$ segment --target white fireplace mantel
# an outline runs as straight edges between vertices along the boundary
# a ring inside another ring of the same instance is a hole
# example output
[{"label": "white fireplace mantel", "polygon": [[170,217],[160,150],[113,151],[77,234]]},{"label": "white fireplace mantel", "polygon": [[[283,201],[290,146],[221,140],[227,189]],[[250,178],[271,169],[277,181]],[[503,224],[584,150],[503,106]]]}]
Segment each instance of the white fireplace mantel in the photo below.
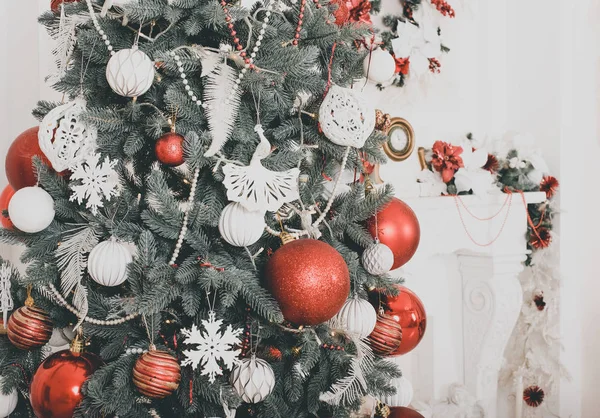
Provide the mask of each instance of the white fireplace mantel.
[{"label": "white fireplace mantel", "polygon": [[[402,198],[416,212],[421,228],[421,240],[419,248],[411,261],[400,270],[399,274],[407,279],[406,284],[409,288],[418,288],[417,293],[423,298],[428,315],[428,326],[423,343],[399,362],[401,366],[409,365],[413,372],[406,374],[415,387],[415,401],[434,402],[447,396],[447,391],[452,379],[463,384],[476,399],[488,418],[497,418],[498,386],[498,375],[504,359],[504,351],[521,309],[522,291],[518,277],[527,255],[526,239],[527,216],[522,196],[516,192],[508,202],[506,194],[490,195],[483,198],[472,196],[461,196],[464,206],[451,197]],[[443,274],[460,275],[454,286],[432,281],[432,264],[443,262],[444,256],[455,256],[452,268],[442,267]],[[527,204],[544,202],[546,198],[544,193],[524,193]],[[478,220],[473,217],[488,218],[498,214],[491,220]],[[493,244],[486,246],[476,245],[489,243],[497,237]],[[457,208],[457,203],[461,210],[464,226]],[[454,367],[454,375],[447,371]]]}]

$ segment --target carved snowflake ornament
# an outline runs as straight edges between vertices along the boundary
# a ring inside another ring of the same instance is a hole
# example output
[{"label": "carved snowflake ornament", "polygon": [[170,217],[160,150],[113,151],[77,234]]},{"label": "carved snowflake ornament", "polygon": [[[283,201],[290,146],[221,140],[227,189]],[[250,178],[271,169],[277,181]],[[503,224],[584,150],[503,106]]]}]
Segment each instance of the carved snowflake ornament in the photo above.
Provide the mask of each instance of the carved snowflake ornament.
[{"label": "carved snowflake ornament", "polygon": [[60,172],[78,165],[89,155],[94,151],[96,146],[97,132],[95,127],[84,122],[81,115],[86,111],[86,102],[82,99],[77,99],[55,108],[48,113],[41,122],[38,134],[39,146],[51,163],[54,170]]},{"label": "carved snowflake ornament", "polygon": [[[230,371],[239,361],[238,357],[242,351],[240,349],[234,350],[233,346],[241,344],[241,336],[243,329],[233,329],[232,325],[228,325],[224,331],[220,331],[224,321],[216,319],[216,315],[214,311],[210,311],[208,320],[202,320],[202,325],[205,331],[200,331],[195,324],[189,329],[182,330],[184,337],[183,343],[190,345],[197,345],[197,348],[183,351],[185,358],[182,363],[183,366],[191,365],[195,371],[200,365],[202,375],[208,376],[210,383],[214,383],[217,375],[223,375],[222,367]],[[220,359],[222,365],[218,364]]]},{"label": "carved snowflake ornament", "polygon": [[299,198],[298,184],[299,168],[294,168],[281,172],[272,171],[267,169],[262,165],[261,160],[267,157],[271,151],[271,145],[265,136],[261,125],[256,125],[255,130],[259,136],[260,141],[248,166],[241,166],[230,162],[223,167],[225,178],[223,183],[227,189],[227,196],[230,201],[238,202],[249,211],[270,211],[275,212],[279,210],[283,204],[294,201]]},{"label": "carved snowflake ornament", "polygon": [[332,142],[338,145],[345,146],[352,146],[358,148],[362,148],[364,144],[375,128],[376,116],[375,110],[361,93],[354,90],[333,85],[327,94],[319,110],[319,122],[325,136]]},{"label": "carved snowflake ornament", "polygon": [[150,58],[142,51],[135,47],[121,50],[111,57],[107,65],[106,72],[107,81],[114,92],[125,97],[136,97],[141,95],[148,91],[153,84],[155,73],[154,64]]},{"label": "carved snowflake ornament", "polygon": [[10,280],[13,273],[12,269],[9,265],[5,263],[0,266],[0,309],[2,312],[2,328],[6,329],[6,327],[8,316],[8,312],[13,309],[13,301],[11,293],[11,282]]},{"label": "carved snowflake ornament", "polygon": [[275,376],[272,368],[265,360],[259,359],[254,355],[249,359],[243,359],[240,364],[236,366],[231,374],[230,383],[245,403],[257,403],[263,401],[273,390],[275,386]]},{"label": "carved snowflake ornament", "polygon": [[118,176],[114,168],[117,164],[117,160],[110,160],[107,156],[100,164],[100,154],[92,153],[85,161],[75,168],[71,177],[71,188],[73,192],[70,198],[71,201],[77,200],[79,204],[86,200],[86,208],[90,209],[93,215],[98,213],[98,208],[103,207],[103,199],[109,200],[118,194]]}]

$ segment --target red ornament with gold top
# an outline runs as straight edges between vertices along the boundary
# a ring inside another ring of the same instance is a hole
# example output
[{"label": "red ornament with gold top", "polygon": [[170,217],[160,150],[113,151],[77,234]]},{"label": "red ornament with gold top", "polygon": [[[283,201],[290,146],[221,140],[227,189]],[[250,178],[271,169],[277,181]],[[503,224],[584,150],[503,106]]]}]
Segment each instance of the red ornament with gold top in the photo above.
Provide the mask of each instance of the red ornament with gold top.
[{"label": "red ornament with gold top", "polygon": [[403,336],[403,332],[398,322],[382,313],[379,313],[376,324],[374,329],[368,338],[373,352],[382,356],[387,356],[400,346]]},{"label": "red ornament with gold top", "polygon": [[337,314],[344,304],[350,291],[350,278],[348,268],[344,259],[334,248],[325,242],[313,239],[286,240],[285,244],[276,251],[269,260],[265,270],[266,285],[278,303],[285,319],[296,325],[316,325],[327,321]]},{"label": "red ornament with gold top", "polygon": [[397,198],[393,198],[391,202],[387,205],[373,217],[367,221],[367,227],[370,233],[374,238],[378,238],[381,243],[387,245],[392,251],[394,255],[394,263],[391,270],[396,269],[407,263],[414,255],[418,247],[420,240],[420,226],[416,215],[412,209],[406,204]]},{"label": "red ornament with gold top", "polygon": [[155,146],[155,151],[157,159],[162,163],[169,166],[177,166],[184,163],[184,156],[183,147],[184,137],[181,135],[174,132],[170,132],[165,134],[158,139]]},{"label": "red ornament with gold top", "polygon": [[14,311],[7,321],[7,334],[9,339],[14,346],[23,350],[29,350],[34,348],[38,348],[46,344],[51,338],[53,328],[53,324],[47,313],[43,310],[34,306],[33,298],[29,294],[24,306]]},{"label": "red ornament with gold top", "polygon": [[73,341],[69,350],[64,350],[51,355],[39,367],[33,377],[30,389],[30,402],[36,416],[42,418],[71,418],[75,410],[82,400],[83,396],[81,389],[86,380],[103,364],[101,358],[94,354],[83,352],[83,342],[78,335]]},{"label": "red ornament with gold top", "polygon": [[16,191],[9,185],[7,185],[0,195],[0,222],[2,226],[6,229],[12,229],[14,226],[9,217],[8,216],[8,206],[11,199],[14,195]]},{"label": "red ornament with gold top", "polygon": [[21,188],[35,186],[37,182],[37,178],[33,168],[33,157],[37,156],[49,166],[52,166],[40,148],[38,142],[38,135],[39,127],[33,127],[20,134],[13,142],[6,155],[5,166],[6,176],[10,184],[16,192]]},{"label": "red ornament with gold top", "polygon": [[144,354],[137,360],[133,370],[133,383],[141,394],[153,399],[162,399],[172,394],[179,386],[181,378],[181,367],[176,357],[165,351],[160,351],[151,346],[150,351]]}]

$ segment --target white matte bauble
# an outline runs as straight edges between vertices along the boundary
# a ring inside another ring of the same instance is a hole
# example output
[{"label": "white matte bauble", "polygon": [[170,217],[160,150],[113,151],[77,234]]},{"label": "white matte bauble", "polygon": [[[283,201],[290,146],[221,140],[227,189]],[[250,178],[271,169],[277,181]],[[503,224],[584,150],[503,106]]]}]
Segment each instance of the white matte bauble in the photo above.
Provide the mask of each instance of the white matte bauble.
[{"label": "white matte bauble", "polygon": [[243,247],[251,245],[257,242],[261,237],[266,226],[264,218],[264,212],[260,211],[251,211],[246,209],[241,203],[235,202],[229,204],[224,208],[219,220],[219,230],[224,240],[231,245],[239,247]]},{"label": "white matte bauble", "polygon": [[365,338],[370,335],[376,326],[377,318],[377,313],[374,307],[367,301],[356,296],[347,300],[339,312],[330,322],[331,326],[338,329],[342,329],[361,338]]},{"label": "white matte bauble", "polygon": [[240,363],[233,368],[230,378],[230,382],[240,397],[247,403],[257,403],[262,401],[273,391],[275,384],[275,376],[272,367],[265,361],[261,359],[257,359],[254,354],[251,359],[242,359]]},{"label": "white matte bauble", "polygon": [[57,347],[62,347],[70,344],[72,340],[75,336],[75,332],[74,332],[72,327],[67,327],[63,328],[54,328],[50,339],[47,344],[52,347],[56,348]]},{"label": "white matte bauble", "polygon": [[[16,389],[14,389],[7,395],[3,394],[0,390],[0,418],[4,418],[9,417],[10,414],[13,413],[16,408],[18,401],[18,397]],[[4,378],[0,378],[0,387],[3,383]]]},{"label": "white matte bauble", "polygon": [[127,278],[127,265],[132,262],[132,256],[126,245],[117,241],[113,236],[110,240],[99,243],[91,251],[88,258],[88,271],[93,280],[101,285],[111,287],[121,285]]},{"label": "white matte bauble", "polygon": [[46,191],[39,187],[25,187],[17,191],[11,199],[8,206],[9,216],[15,227],[24,232],[29,233],[37,233],[47,228],[52,222],[55,216],[54,201],[50,195]]},{"label": "white matte bauble", "polygon": [[373,131],[375,127],[376,116],[375,109],[361,92],[354,90],[333,85],[329,90],[319,109],[319,122],[324,134],[329,140],[335,144],[343,146],[350,146],[358,148],[362,148]]},{"label": "white matte bauble", "polygon": [[382,275],[388,273],[391,269],[394,263],[394,255],[392,250],[387,245],[377,242],[370,246],[363,252],[362,261],[363,266],[367,272],[373,275]]},{"label": "white matte bauble", "polygon": [[414,394],[413,387],[410,381],[403,376],[393,380],[389,383],[396,388],[396,394],[392,396],[387,396],[382,399],[384,403],[391,407],[407,407],[411,402]]},{"label": "white matte bauble", "polygon": [[155,75],[154,64],[148,56],[142,51],[134,47],[135,48],[121,50],[111,57],[107,65],[106,72],[107,81],[114,92],[125,97],[136,97],[141,95],[148,91],[152,85]]},{"label": "white matte bauble", "polygon": [[364,60],[363,65],[364,73],[370,81],[377,83],[383,83],[389,80],[394,76],[396,68],[396,64],[395,60],[390,53],[379,48],[377,48],[370,52]]}]

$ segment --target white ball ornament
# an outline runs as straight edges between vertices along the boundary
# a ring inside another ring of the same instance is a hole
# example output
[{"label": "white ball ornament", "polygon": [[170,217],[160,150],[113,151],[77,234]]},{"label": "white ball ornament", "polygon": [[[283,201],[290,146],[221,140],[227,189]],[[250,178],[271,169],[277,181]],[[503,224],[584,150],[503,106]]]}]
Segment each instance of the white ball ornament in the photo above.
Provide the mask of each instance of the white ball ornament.
[{"label": "white ball ornament", "polygon": [[251,245],[258,241],[261,237],[266,226],[263,211],[249,211],[240,203],[234,202],[227,205],[221,214],[219,222],[219,230],[224,240],[231,245],[239,247],[243,247]]},{"label": "white ball ornament", "polygon": [[132,262],[132,256],[126,245],[117,241],[113,236],[110,240],[102,242],[95,246],[90,253],[88,259],[88,271],[93,280],[103,286],[112,287],[122,284],[127,278],[127,265]]},{"label": "white ball ornament", "polygon": [[[16,389],[13,389],[9,394],[5,395],[0,390],[0,418],[5,418],[9,417],[11,413],[13,413],[16,408],[18,401],[18,397]],[[4,378],[0,378],[0,387],[3,383]]]},{"label": "white ball ornament", "polygon": [[332,327],[345,330],[362,338],[368,337],[375,328],[377,320],[377,313],[374,307],[366,300],[362,299],[355,295],[353,298],[347,300],[339,312],[330,322]]},{"label": "white ball ornament", "polygon": [[343,146],[350,146],[358,148],[362,148],[369,137],[375,128],[376,116],[375,109],[366,98],[363,94],[358,91],[333,85],[329,90],[319,109],[319,122],[324,134],[329,140],[335,144]]},{"label": "white ball ornament", "polygon": [[379,242],[376,242],[363,251],[362,262],[363,266],[367,272],[373,275],[382,275],[390,271],[394,263],[394,255],[391,249],[386,245]]},{"label": "white ball ornament", "polygon": [[273,391],[275,384],[275,376],[272,368],[269,363],[261,359],[257,359],[254,354],[250,359],[243,359],[232,371],[230,378],[230,382],[240,397],[247,403],[257,403],[263,401]]},{"label": "white ball ornament", "polygon": [[413,387],[410,381],[403,376],[393,380],[389,383],[396,388],[396,394],[391,396],[387,396],[382,399],[384,403],[391,407],[407,407],[411,402],[414,394]]},{"label": "white ball ornament", "polygon": [[136,97],[141,95],[148,91],[152,85],[155,75],[154,64],[147,55],[136,47],[121,50],[112,56],[107,65],[106,72],[107,81],[114,92],[125,97]]},{"label": "white ball ornament", "polygon": [[52,222],[55,216],[54,201],[50,195],[46,191],[39,187],[26,187],[17,191],[9,202],[8,208],[9,216],[15,227],[24,232],[29,233],[37,233],[47,228]]},{"label": "white ball ornament", "polygon": [[364,60],[363,65],[364,73],[370,81],[377,83],[383,83],[389,80],[394,76],[396,67],[396,62],[390,53],[379,48],[377,48],[370,52]]}]

